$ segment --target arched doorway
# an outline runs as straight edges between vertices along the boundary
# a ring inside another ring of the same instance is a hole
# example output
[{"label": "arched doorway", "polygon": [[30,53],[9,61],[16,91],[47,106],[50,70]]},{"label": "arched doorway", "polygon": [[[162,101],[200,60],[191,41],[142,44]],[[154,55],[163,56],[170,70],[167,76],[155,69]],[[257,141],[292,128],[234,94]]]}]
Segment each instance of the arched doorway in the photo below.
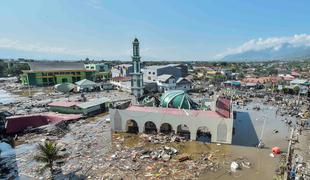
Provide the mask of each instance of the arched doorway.
[{"label": "arched doorway", "polygon": [[189,127],[187,125],[181,124],[182,125],[178,125],[177,128],[177,134],[182,137],[183,137],[188,140],[189,138],[190,140],[190,134],[191,136],[189,129]]},{"label": "arched doorway", "polygon": [[210,143],[211,143],[211,139],[212,135],[210,130],[205,126],[201,126],[203,127],[199,127],[197,131],[197,133],[196,140],[199,141]]},{"label": "arched doorway", "polygon": [[144,132],[147,134],[153,134],[157,133],[157,129],[156,125],[152,122],[151,121],[147,121],[144,125]]},{"label": "arched doorway", "polygon": [[126,129],[127,131],[125,132],[130,133],[135,133],[135,134],[139,133],[139,128],[137,122],[134,120],[131,119],[127,121],[126,125]]},{"label": "arched doorway", "polygon": [[217,141],[226,142],[227,140],[227,125],[224,123],[220,123],[217,127]]},{"label": "arched doorway", "polygon": [[172,131],[172,126],[168,123],[163,123],[160,127],[160,132],[166,134],[170,134],[174,131]]}]

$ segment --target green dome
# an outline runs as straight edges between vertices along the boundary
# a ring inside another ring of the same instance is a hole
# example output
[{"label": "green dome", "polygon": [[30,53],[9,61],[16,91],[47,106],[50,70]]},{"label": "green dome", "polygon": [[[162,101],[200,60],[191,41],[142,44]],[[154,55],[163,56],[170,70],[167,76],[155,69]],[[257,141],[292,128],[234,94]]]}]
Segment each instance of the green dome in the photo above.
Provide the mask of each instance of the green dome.
[{"label": "green dome", "polygon": [[180,90],[175,90],[173,91],[169,91],[165,93],[161,96],[161,100],[160,105],[162,107],[170,108],[189,109],[197,109],[197,105],[184,91]]}]

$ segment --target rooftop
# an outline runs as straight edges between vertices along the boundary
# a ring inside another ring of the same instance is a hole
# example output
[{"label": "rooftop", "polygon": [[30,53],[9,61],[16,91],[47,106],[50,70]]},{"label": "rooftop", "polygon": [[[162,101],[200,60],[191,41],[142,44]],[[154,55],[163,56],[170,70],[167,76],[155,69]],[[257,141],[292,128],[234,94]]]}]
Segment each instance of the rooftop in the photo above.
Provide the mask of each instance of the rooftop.
[{"label": "rooftop", "polygon": [[77,106],[83,109],[85,109],[95,106],[105,103],[110,101],[109,99],[102,97],[103,98],[94,99],[90,101],[81,103],[79,104],[77,104]]},{"label": "rooftop", "polygon": [[290,82],[293,84],[308,84],[309,83],[308,80],[304,79],[295,79]]},{"label": "rooftop", "polygon": [[148,112],[161,113],[174,115],[183,116],[202,116],[206,116],[216,118],[224,118],[218,113],[213,111],[195,110],[189,110],[170,108],[152,107],[145,107],[135,106],[131,106],[126,109],[127,110],[131,111],[144,112]]},{"label": "rooftop", "polygon": [[270,82],[276,82],[282,78],[278,77],[272,76],[269,76],[265,77],[257,77],[259,78],[253,77],[248,77],[242,80],[242,82],[247,83],[262,83],[260,84]]},{"label": "rooftop", "polygon": [[172,75],[164,74],[159,76],[158,75],[158,80],[162,82],[166,82],[168,79],[173,78],[175,77]]},{"label": "rooftop", "polygon": [[115,77],[111,79],[114,81],[131,81],[131,77],[129,76],[127,77]]},{"label": "rooftop", "polygon": [[55,101],[57,102],[53,102],[47,105],[51,106],[66,107],[71,107],[76,105],[80,102],[76,102],[62,101]]},{"label": "rooftop", "polygon": [[184,109],[195,109],[197,108],[197,104],[184,92],[186,91],[178,90],[170,90],[172,91],[168,91],[161,96],[160,100],[161,100],[160,104],[162,107]]},{"label": "rooftop", "polygon": [[118,65],[113,66],[116,67],[123,67],[127,68],[132,66],[132,64],[120,64]]},{"label": "rooftop", "polygon": [[50,61],[35,61],[33,62],[28,62],[30,69],[30,71],[52,71],[59,70],[57,71],[75,70],[85,70],[84,63],[80,62],[68,62]]},{"label": "rooftop", "polygon": [[96,83],[87,79],[82,79],[84,80],[81,80],[77,82],[75,82],[76,85],[83,86],[91,86],[98,85]]},{"label": "rooftop", "polygon": [[50,112],[46,112],[46,113],[33,114],[29,115],[19,116],[12,116],[7,118],[6,129],[6,133],[16,133],[21,132],[30,127],[34,128],[49,124],[50,123],[56,123],[56,124],[63,121],[77,120],[77,119],[81,118],[81,115],[71,114],[62,114]]},{"label": "rooftop", "polygon": [[160,65],[148,66],[143,69],[154,69],[154,70],[166,67],[172,66],[172,67],[180,65],[178,64],[168,64],[166,65]]},{"label": "rooftop", "polygon": [[59,101],[53,102],[47,105],[51,106],[66,107],[70,107],[75,106],[79,107],[83,109],[87,109],[87,108],[102,104],[110,101],[109,99],[103,97],[96,99],[92,99],[86,102],[77,102]]}]

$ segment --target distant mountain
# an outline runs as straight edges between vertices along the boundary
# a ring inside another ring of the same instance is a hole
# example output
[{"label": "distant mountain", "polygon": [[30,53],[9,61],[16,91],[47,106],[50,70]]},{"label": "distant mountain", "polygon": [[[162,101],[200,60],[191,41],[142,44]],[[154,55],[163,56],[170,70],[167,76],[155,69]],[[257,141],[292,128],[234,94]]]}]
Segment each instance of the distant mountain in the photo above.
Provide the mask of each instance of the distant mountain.
[{"label": "distant mountain", "polygon": [[305,58],[310,57],[310,47],[290,47],[286,46],[276,51],[271,48],[255,51],[256,50],[251,50],[240,53],[225,56],[222,60],[230,61],[233,60],[275,60],[294,59]]},{"label": "distant mountain", "polygon": [[238,47],[234,49],[230,49],[226,52],[218,56],[218,59],[229,61],[234,61],[232,60],[238,61],[238,60],[242,61],[246,60],[248,61],[263,60],[285,60],[305,58],[310,58],[310,35],[300,34],[302,35],[295,35],[291,37],[284,37],[276,38],[276,37],[264,39],[257,39],[251,40]]}]

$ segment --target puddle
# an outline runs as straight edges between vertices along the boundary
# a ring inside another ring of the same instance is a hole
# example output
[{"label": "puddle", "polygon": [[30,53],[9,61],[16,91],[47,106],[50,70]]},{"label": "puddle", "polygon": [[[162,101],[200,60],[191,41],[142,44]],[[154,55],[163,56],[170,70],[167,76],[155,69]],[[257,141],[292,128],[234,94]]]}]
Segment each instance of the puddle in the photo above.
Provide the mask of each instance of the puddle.
[{"label": "puddle", "polygon": [[26,97],[42,94],[48,94],[55,93],[55,89],[54,91],[53,87],[37,87],[33,88],[28,88],[21,90],[16,90],[11,93],[24,97]]},{"label": "puddle", "polygon": [[0,104],[7,104],[15,102],[17,97],[10,93],[4,90],[1,90],[0,88]]}]

